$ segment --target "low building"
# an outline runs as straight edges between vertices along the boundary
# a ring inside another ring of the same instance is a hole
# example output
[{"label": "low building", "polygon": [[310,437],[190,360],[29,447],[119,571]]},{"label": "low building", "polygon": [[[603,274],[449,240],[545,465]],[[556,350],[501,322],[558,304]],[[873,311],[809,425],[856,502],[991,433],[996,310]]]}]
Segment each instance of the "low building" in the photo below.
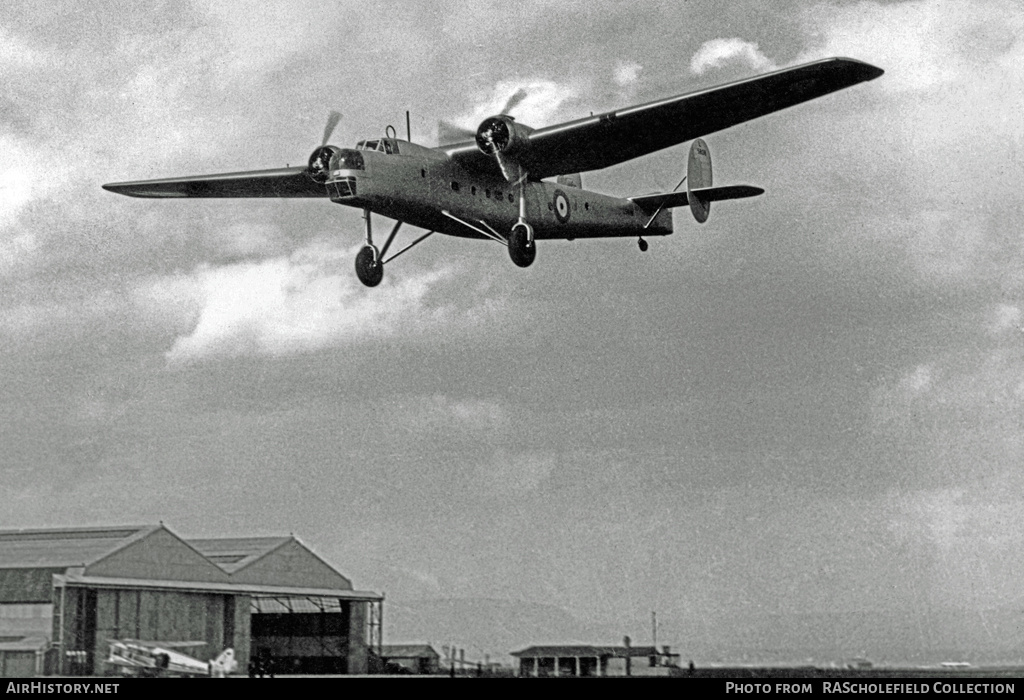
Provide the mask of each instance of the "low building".
[{"label": "low building", "polygon": [[437,674],[440,669],[440,656],[429,644],[384,644],[381,653],[384,664],[393,664],[414,674]]},{"label": "low building", "polygon": [[[153,526],[0,531],[0,639],[19,633],[27,636],[9,644],[36,644],[42,636],[43,656],[53,658],[48,665],[37,655],[32,675],[50,672],[66,675],[105,675],[115,671],[106,664],[110,640],[201,642],[188,653],[202,660],[213,658],[225,648],[234,648],[241,672],[247,668],[251,658],[272,659],[276,673],[366,673],[370,649],[376,653],[380,646],[381,594],[354,590],[350,581],[293,537],[183,540],[162,524]],[[4,650],[3,676],[26,675],[29,649]]]},{"label": "low building", "polygon": [[510,654],[520,660],[519,677],[587,677],[610,676],[669,676],[678,666],[679,655],[671,653],[668,646],[659,651],[656,647],[566,645],[562,646],[535,646]]}]

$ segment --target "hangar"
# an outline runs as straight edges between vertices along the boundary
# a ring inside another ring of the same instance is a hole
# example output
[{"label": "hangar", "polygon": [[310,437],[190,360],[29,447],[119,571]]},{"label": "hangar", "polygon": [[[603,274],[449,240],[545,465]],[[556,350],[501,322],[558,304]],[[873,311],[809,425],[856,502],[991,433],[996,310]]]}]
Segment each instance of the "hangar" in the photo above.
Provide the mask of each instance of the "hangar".
[{"label": "hangar", "polygon": [[[43,651],[32,656],[33,674],[105,675],[109,639],[203,642],[188,653],[203,660],[212,658],[225,648],[233,648],[243,672],[253,657],[272,662],[275,673],[367,673],[371,656],[380,656],[383,595],[353,589],[352,582],[293,537],[182,539],[162,524],[148,526],[21,530],[0,530],[0,638],[48,641]],[[0,666],[0,673],[23,676],[31,661],[23,652],[17,662]]]}]

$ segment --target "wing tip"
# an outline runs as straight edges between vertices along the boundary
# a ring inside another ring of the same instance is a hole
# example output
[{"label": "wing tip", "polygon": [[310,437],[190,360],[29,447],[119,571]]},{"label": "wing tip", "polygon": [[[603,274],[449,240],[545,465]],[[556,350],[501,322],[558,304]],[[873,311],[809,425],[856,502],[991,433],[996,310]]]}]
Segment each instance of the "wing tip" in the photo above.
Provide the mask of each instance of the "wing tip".
[{"label": "wing tip", "polygon": [[886,73],[883,69],[861,60],[847,57],[835,57],[829,60],[843,64],[847,66],[853,76],[860,82],[864,82],[876,79]]}]

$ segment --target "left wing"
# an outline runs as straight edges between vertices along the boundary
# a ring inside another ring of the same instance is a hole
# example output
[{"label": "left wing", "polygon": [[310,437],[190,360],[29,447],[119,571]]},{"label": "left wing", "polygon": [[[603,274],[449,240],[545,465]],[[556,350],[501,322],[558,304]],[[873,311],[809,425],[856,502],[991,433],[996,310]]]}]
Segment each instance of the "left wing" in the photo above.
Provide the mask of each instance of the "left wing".
[{"label": "left wing", "polygon": [[[829,58],[715,87],[535,130],[528,134],[528,145],[517,159],[532,179],[600,169],[626,161],[808,101],[880,76],[883,70],[863,62],[846,58]],[[496,170],[495,158],[480,152],[474,140],[440,148],[451,158],[468,168],[490,172]]]},{"label": "left wing", "polygon": [[102,186],[106,190],[124,195],[147,198],[219,198],[236,197],[247,198],[270,197],[327,197],[328,193],[324,185],[313,182],[304,166],[276,169],[140,181],[109,183]]}]

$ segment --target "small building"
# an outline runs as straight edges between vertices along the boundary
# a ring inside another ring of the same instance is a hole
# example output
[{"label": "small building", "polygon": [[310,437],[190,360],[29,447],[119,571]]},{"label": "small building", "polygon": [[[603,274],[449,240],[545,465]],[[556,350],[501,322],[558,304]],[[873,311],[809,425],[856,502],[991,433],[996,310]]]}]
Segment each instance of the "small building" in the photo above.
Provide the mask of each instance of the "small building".
[{"label": "small building", "polygon": [[[379,649],[382,595],[354,590],[350,581],[293,537],[205,539],[186,541],[162,525],[0,531],[0,639],[7,639],[0,675],[104,675],[116,671],[106,663],[111,640],[182,641],[201,643],[188,653],[202,660],[212,659],[225,648],[233,648],[242,673],[252,657],[272,658],[276,673],[366,673],[370,652]],[[28,674],[30,654],[35,662]]]},{"label": "small building", "polygon": [[414,674],[437,674],[440,669],[440,655],[428,644],[384,644],[382,648],[381,655],[385,664],[394,664]]},{"label": "small building", "polygon": [[0,677],[31,677],[41,675],[47,670],[46,666],[47,652],[49,648],[49,641],[45,636],[37,635],[13,634],[8,635],[0,632]]},{"label": "small building", "polygon": [[671,653],[668,646],[659,651],[656,647],[566,645],[568,646],[535,646],[510,654],[520,660],[519,677],[582,677],[615,676],[668,676],[678,665],[679,655]]}]

